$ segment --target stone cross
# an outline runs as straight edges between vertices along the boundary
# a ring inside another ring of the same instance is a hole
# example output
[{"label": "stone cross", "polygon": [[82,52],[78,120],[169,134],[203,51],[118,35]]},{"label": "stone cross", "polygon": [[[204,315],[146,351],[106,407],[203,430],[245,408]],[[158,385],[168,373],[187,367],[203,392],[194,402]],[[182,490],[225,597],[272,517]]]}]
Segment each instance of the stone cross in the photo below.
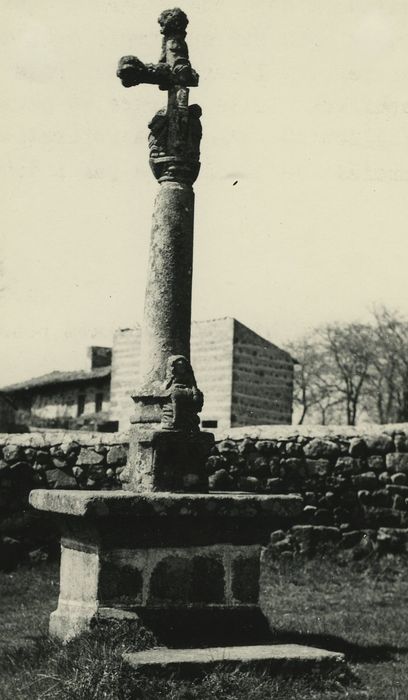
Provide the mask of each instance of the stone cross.
[{"label": "stone cross", "polygon": [[198,75],[191,65],[185,38],[188,19],[181,9],[163,11],[158,20],[163,37],[161,54],[158,63],[144,63],[134,56],[125,56],[120,60],[117,74],[126,88],[144,83],[157,85],[168,93],[167,107],[158,111],[149,123],[149,160],[152,171],[160,185],[154,206],[148,275],[145,299],[141,347],[141,382],[132,395],[135,405],[130,438],[129,467],[123,477],[127,487],[136,490],[204,489],[205,478],[201,471],[210,436],[200,433],[197,413],[203,408],[203,396],[197,386],[190,360],[191,304],[193,248],[194,199],[193,184],[200,170],[201,108],[197,105],[188,106],[189,88],[198,85]]},{"label": "stone cross", "polygon": [[199,120],[202,111],[198,105],[188,106],[189,86],[198,86],[199,76],[190,64],[187,44],[185,40],[188,19],[184,12],[177,8],[162,12],[158,20],[163,37],[161,54],[157,64],[144,63],[134,56],[125,56],[120,59],[117,74],[126,88],[144,83],[158,85],[160,89],[168,91],[168,101],[167,108],[159,111],[149,123],[150,166],[159,182],[174,181],[192,184],[198,176],[199,168],[199,147],[201,136],[201,126]]}]

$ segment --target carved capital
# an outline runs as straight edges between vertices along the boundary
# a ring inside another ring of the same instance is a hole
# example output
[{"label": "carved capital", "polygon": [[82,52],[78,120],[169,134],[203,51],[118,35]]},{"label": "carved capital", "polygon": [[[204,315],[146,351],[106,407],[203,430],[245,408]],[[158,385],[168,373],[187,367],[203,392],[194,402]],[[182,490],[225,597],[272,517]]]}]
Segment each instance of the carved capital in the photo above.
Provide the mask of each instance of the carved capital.
[{"label": "carved capital", "polygon": [[149,161],[153,174],[159,182],[168,181],[175,181],[193,184],[199,174],[200,166],[200,145],[202,134],[202,129],[200,119],[202,112],[198,105],[192,105],[183,109],[175,108],[170,122],[168,110],[163,109],[158,112],[149,123]]}]

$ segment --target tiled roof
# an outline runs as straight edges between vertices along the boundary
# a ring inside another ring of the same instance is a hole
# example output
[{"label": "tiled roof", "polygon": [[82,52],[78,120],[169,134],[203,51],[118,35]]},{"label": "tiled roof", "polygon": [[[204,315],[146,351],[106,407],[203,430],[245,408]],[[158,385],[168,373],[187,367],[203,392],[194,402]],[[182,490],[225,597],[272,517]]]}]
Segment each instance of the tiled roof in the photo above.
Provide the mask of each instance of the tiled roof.
[{"label": "tiled roof", "polygon": [[30,390],[36,388],[58,384],[86,381],[99,378],[109,377],[111,372],[111,366],[104,367],[90,370],[66,371],[54,371],[41,376],[17,383],[4,387],[0,390],[9,393]]}]

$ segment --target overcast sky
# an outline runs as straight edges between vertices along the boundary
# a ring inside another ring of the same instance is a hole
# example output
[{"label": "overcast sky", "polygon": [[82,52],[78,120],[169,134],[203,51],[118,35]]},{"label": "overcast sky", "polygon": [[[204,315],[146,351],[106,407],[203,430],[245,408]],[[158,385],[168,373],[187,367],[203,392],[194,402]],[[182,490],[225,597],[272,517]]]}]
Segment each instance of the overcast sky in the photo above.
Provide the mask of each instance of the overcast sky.
[{"label": "overcast sky", "polygon": [[[276,343],[284,344],[310,326],[328,321],[366,319],[370,303],[381,302],[408,313],[407,281],[408,267],[407,225],[408,219],[408,2],[396,0],[186,0],[182,6],[189,16],[188,40],[191,62],[201,76],[199,88],[191,89],[191,101],[203,106],[202,170],[196,185],[195,253],[193,319],[233,316]],[[158,186],[148,167],[147,122],[165,102],[165,95],[152,85],[124,89],[115,75],[118,58],[131,53],[146,61],[157,61],[161,47],[157,16],[167,5],[150,0],[1,0],[3,37],[0,46],[2,66],[2,156],[0,163],[3,186],[0,258],[3,262],[3,291],[0,301],[2,336],[0,355],[0,386],[52,370],[85,367],[88,344],[110,344],[114,328],[129,326],[141,320],[153,199]]]}]

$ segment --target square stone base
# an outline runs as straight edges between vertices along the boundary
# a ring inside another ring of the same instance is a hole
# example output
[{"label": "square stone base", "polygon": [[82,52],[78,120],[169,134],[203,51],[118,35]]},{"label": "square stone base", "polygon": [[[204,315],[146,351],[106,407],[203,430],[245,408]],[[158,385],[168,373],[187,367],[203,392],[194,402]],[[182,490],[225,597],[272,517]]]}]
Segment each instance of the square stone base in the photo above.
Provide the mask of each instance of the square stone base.
[{"label": "square stone base", "polygon": [[126,488],[135,492],[144,493],[148,491],[175,492],[197,492],[204,493],[208,491],[208,476],[206,472],[206,462],[214,443],[214,437],[212,433],[198,431],[197,433],[187,435],[181,431],[174,430],[170,431],[154,429],[150,426],[141,424],[133,424],[130,429],[129,438],[129,455],[127,465],[121,476],[121,480]]},{"label": "square stone base", "polygon": [[137,616],[145,611],[166,611],[246,609],[256,606],[258,599],[260,553],[262,544],[267,542],[271,530],[288,525],[301,511],[302,499],[295,495],[213,494],[180,494],[113,492],[83,492],[36,490],[31,493],[30,500],[33,507],[54,513],[62,534],[61,545],[60,594],[58,607],[51,617],[50,630],[53,635],[64,640],[71,639],[90,627],[102,610]]}]

